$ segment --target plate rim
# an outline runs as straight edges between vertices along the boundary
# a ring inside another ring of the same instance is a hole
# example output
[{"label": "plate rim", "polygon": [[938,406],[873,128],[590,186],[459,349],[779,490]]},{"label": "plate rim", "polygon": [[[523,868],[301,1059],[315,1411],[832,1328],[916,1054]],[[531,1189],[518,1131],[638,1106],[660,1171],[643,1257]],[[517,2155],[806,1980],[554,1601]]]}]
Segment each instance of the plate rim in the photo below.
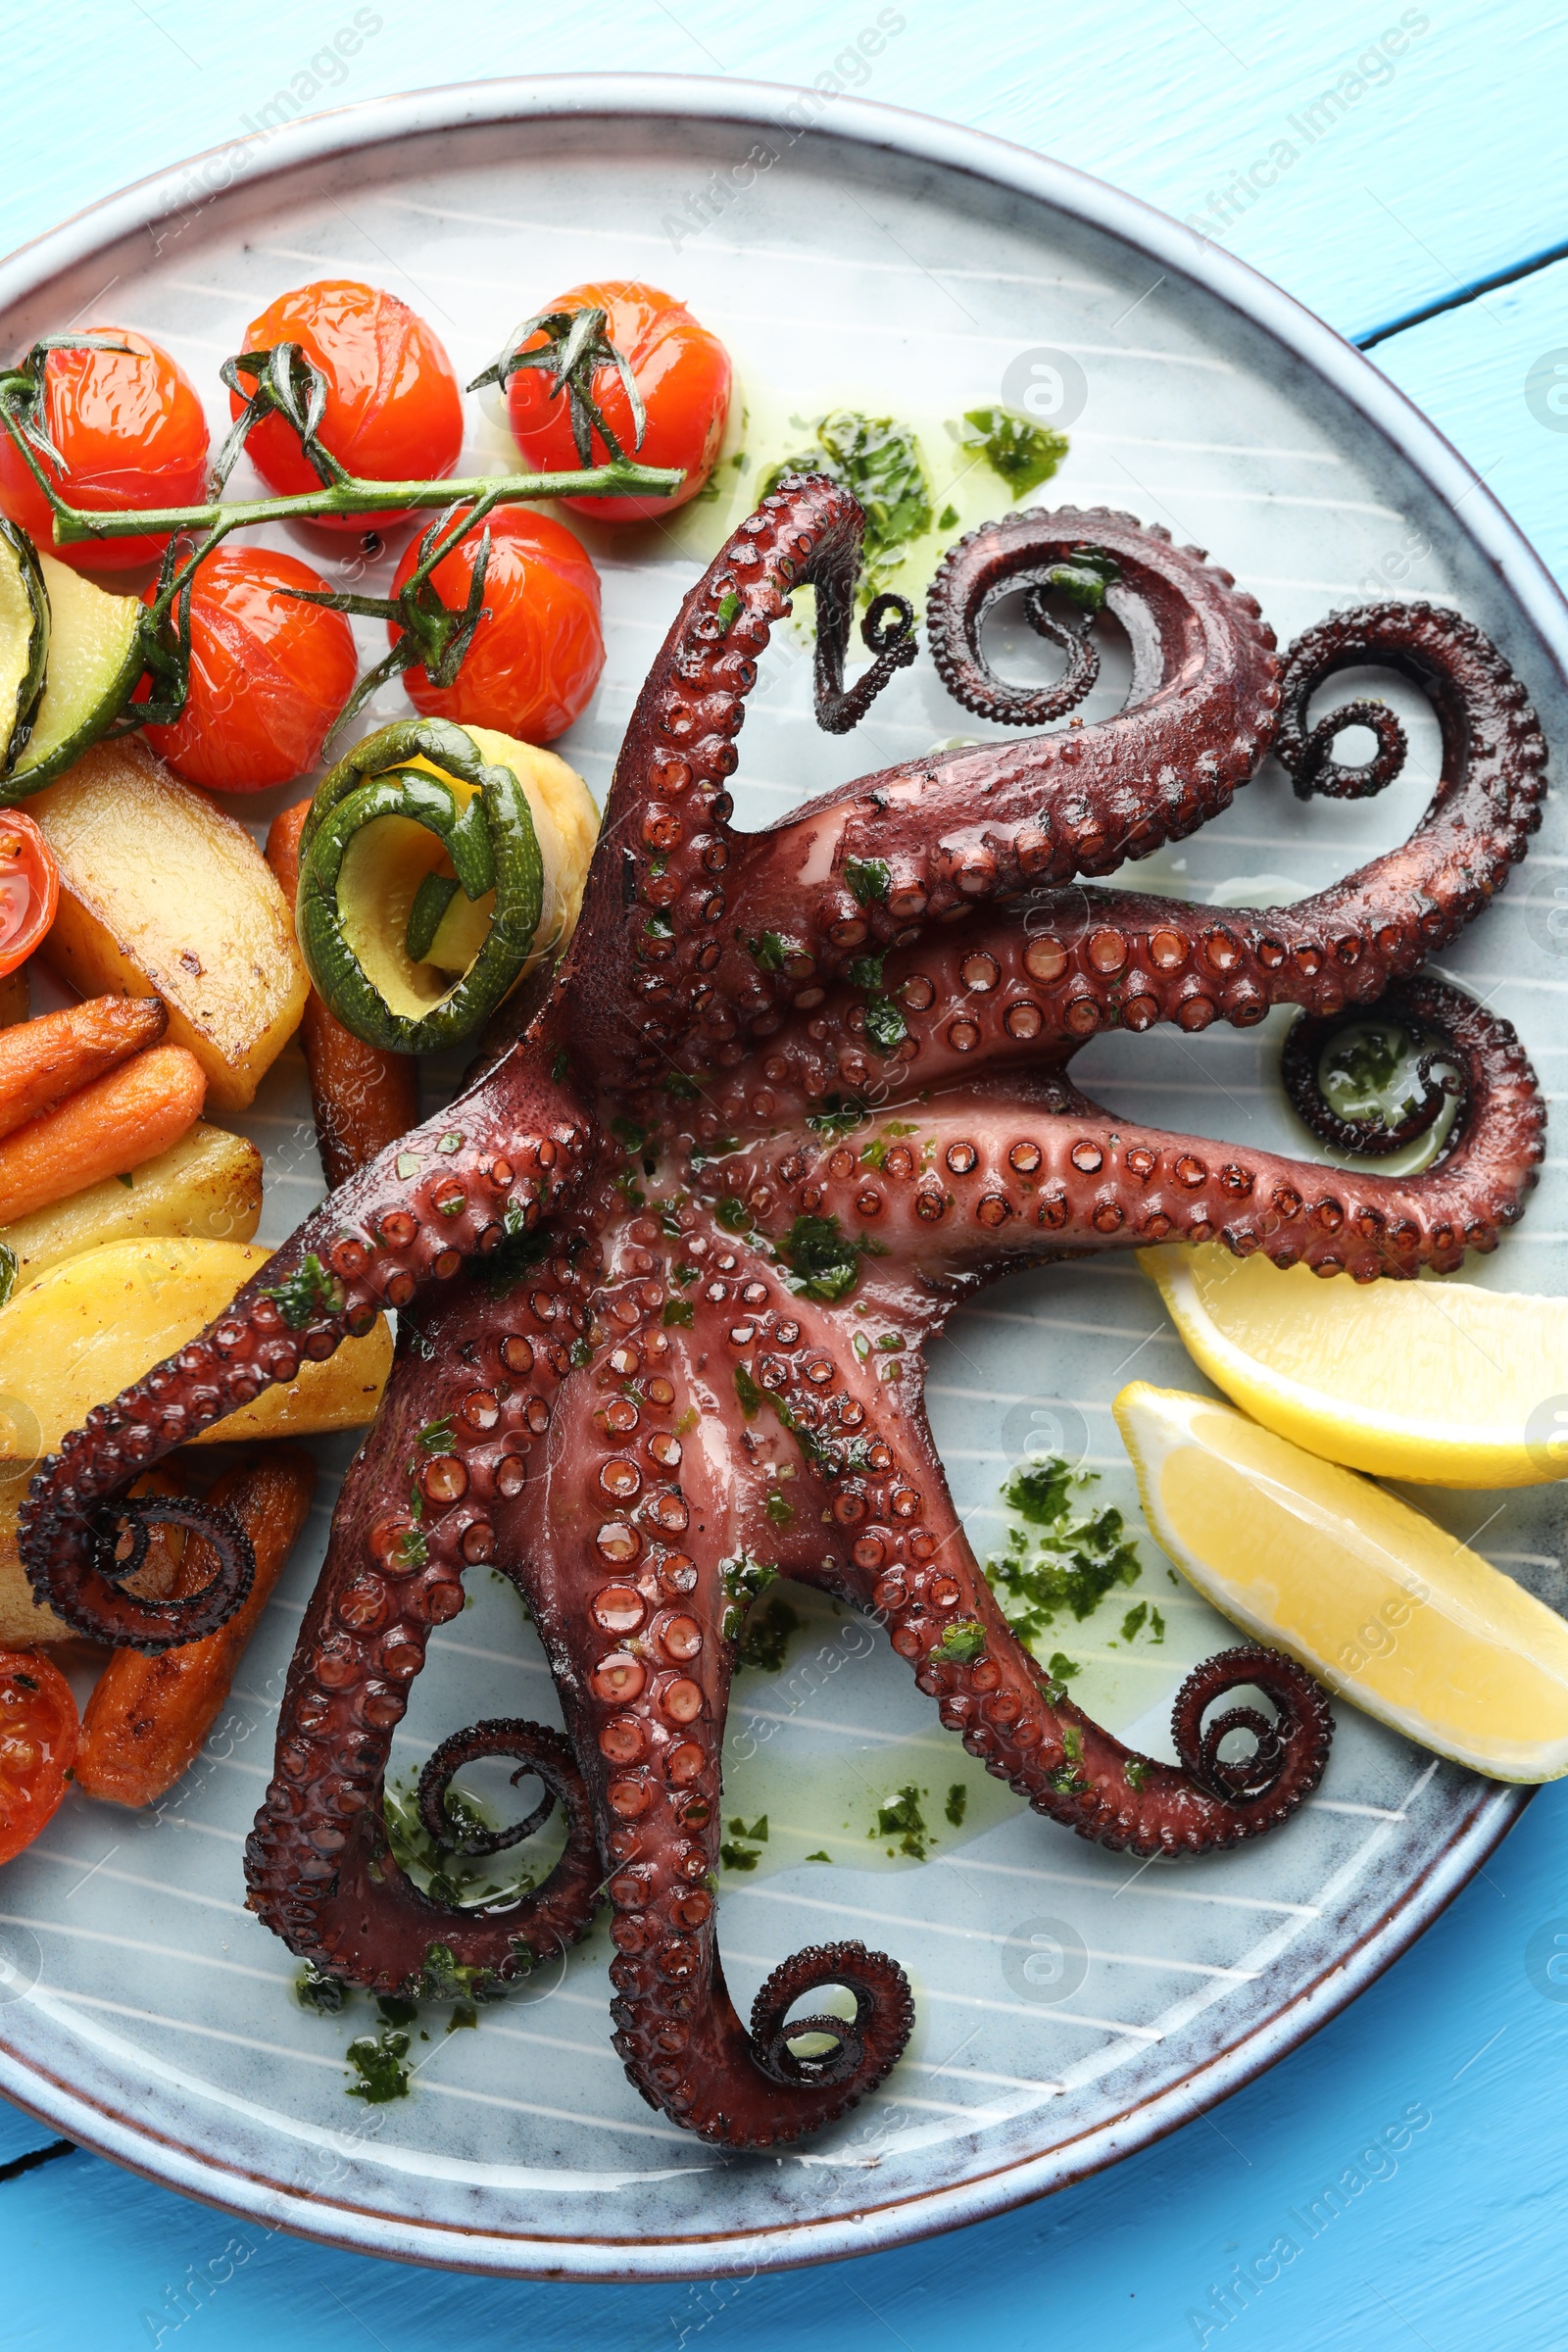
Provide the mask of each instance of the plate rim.
[{"label": "plate rim", "polygon": [[[856,2213],[743,2231],[634,2240],[622,2237],[531,2235],[400,2218],[298,2192],[181,2145],[75,2091],[68,2082],[0,2044],[0,2092],[38,2121],[148,2180],[234,2215],[343,2250],[485,2275],[617,2283],[753,2275],[885,2250],[999,2214],[1085,2179],[1177,2130],[1286,2057],[1379,1978],[1448,1906],[1519,1818],[1535,1789],[1480,1782],[1462,1821],[1411,1889],[1269,2020],[1152,2097],[1139,2101],[1064,2146]],[[1040,201],[1098,229],[1200,286],[1283,345],[1406,461],[1450,513],[1464,500],[1463,532],[1488,559],[1568,690],[1568,601],[1516,523],[1455,447],[1362,352],[1258,270],[1149,204],[1079,170],[1002,138],[875,100],[832,97],[804,137],[894,152]],[[362,151],[431,132],[573,118],[700,119],[781,130],[783,108],[823,94],[789,84],[680,74],[582,74],[497,76],[360,101],[202,150],[85,208],[0,260],[0,312],[8,312],[97,252],[186,211],[194,177],[206,202]]]}]

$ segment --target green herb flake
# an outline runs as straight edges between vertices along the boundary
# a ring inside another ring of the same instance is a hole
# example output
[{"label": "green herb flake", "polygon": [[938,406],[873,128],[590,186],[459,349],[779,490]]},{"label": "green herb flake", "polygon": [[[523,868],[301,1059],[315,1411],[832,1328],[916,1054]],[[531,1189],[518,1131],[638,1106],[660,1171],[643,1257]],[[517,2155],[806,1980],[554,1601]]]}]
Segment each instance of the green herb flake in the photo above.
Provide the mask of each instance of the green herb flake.
[{"label": "green herb flake", "polygon": [[780,1246],[780,1254],[796,1278],[795,1286],[804,1295],[830,1304],[840,1300],[853,1289],[859,1273],[859,1248],[844,1234],[835,1216],[799,1215]]},{"label": "green herb flake", "polygon": [[663,1328],[691,1328],[694,1322],[694,1304],[688,1299],[671,1298],[664,1304],[662,1320]]},{"label": "green herb flake", "polygon": [[750,1872],[756,1869],[759,1858],[757,1851],[727,1841],[720,1844],[719,1852],[720,1860],[725,1869],[741,1872]]},{"label": "green herb flake", "polygon": [[786,460],[763,486],[766,495],[785,471],[824,472],[854,493],[865,515],[864,550],[866,569],[860,592],[862,604],[881,588],[887,574],[898,566],[908,545],[932,528],[930,491],[917,440],[908,426],[890,417],[871,417],[857,412],[839,409],[820,417],[814,425],[815,447]]},{"label": "green herb flake", "polygon": [[801,1629],[802,1621],[796,1610],[780,1596],[775,1595],[747,1623],[736,1652],[737,1668],[771,1673],[779,1673],[786,1661],[792,1637]]},{"label": "green herb flake", "polygon": [[716,609],[714,616],[720,638],[726,635],[730,627],[742,609],[742,598],[733,588],[726,591]]},{"label": "green herb flake", "polygon": [[829,1140],[836,1141],[851,1132],[871,1114],[863,1107],[857,1104],[845,1104],[830,1097],[827,1107],[818,1113],[808,1114],[806,1125]]},{"label": "green herb flake", "polygon": [[411,2071],[406,2062],[411,2039],[407,2033],[386,2027],[375,2036],[360,2036],[350,2043],[346,2055],[349,2064],[362,2079],[345,2086],[348,2095],[374,2105],[384,2105],[410,2095]]},{"label": "green herb flake", "polygon": [[1156,1644],[1162,1643],[1165,1636],[1165,1624],[1161,1613],[1157,1607],[1153,1607],[1151,1612],[1150,1625],[1151,1641]]},{"label": "green herb flake", "polygon": [[662,1091],[674,1101],[691,1102],[699,1099],[701,1090],[690,1077],[680,1072],[674,1072],[663,1081]]},{"label": "green herb flake", "polygon": [[775,931],[768,931],[748,943],[749,953],[760,968],[775,973],[783,971],[788,952],[785,941]]},{"label": "green herb flake", "polygon": [[963,1783],[951,1784],[948,1791],[945,1809],[946,1819],[955,1827],[962,1826],[966,1814],[968,1790]]},{"label": "green herb flake", "polygon": [[970,1665],[983,1654],[986,1644],[985,1630],[977,1620],[956,1622],[948,1628],[941,1642],[930,1652],[932,1659]]},{"label": "green herb flake", "polygon": [[416,1154],[406,1152],[399,1154],[395,1164],[398,1177],[405,1180],[414,1178],[419,1173],[421,1162]]},{"label": "green herb flake", "polygon": [[818,1850],[806,1856],[805,1860],[808,1862],[830,1864],[832,1863],[832,1856],[822,1849]]},{"label": "green herb flake", "polygon": [[341,1311],[345,1300],[342,1286],[323,1266],[315,1252],[307,1252],[299,1268],[276,1288],[265,1290],[260,1295],[276,1302],[286,1325],[293,1330],[301,1329],[319,1316]]},{"label": "green herb flake", "polygon": [[1142,1791],[1148,1779],[1150,1766],[1144,1758],[1129,1755],[1124,1761],[1122,1769],[1125,1783],[1136,1791]]},{"label": "green herb flake", "polygon": [[781,1529],[791,1524],[794,1518],[794,1508],[782,1494],[775,1491],[767,1495],[764,1505],[765,1516],[774,1527]]},{"label": "green herb flake", "polygon": [[890,996],[874,995],[868,999],[863,1009],[864,1035],[883,1056],[895,1051],[908,1036],[907,1024],[901,1008]]},{"label": "green herb flake", "polygon": [[1080,1663],[1072,1659],[1059,1649],[1053,1652],[1048,1664],[1048,1671],[1053,1681],[1058,1688],[1081,1673],[1082,1669]]},{"label": "green herb flake", "polygon": [[938,528],[943,531],[953,530],[960,520],[958,509],[950,502],[944,508],[938,518]]},{"label": "green herb flake", "polygon": [[745,1201],[735,1195],[724,1195],[715,1201],[713,1212],[716,1222],[725,1230],[733,1234],[744,1234],[752,1228],[752,1217]]},{"label": "green herb flake", "polygon": [[867,991],[881,990],[885,954],[872,956],[862,956],[852,959],[847,969],[846,978],[851,986]]},{"label": "green herb flake", "polygon": [[1148,1617],[1148,1602],[1142,1600],[1124,1615],[1119,1635],[1123,1642],[1131,1642],[1142,1629]]},{"label": "green herb flake", "polygon": [[117,1180],[127,1190],[134,1189],[134,1178],[133,1173],[117,1173]]},{"label": "green herb flake", "polygon": [[294,1981],[295,1997],[301,2007],[318,2015],[335,2015],[341,2013],[352,1989],[346,1983],[322,1969],[313,1960],[307,1960]]},{"label": "green herb flake", "polygon": [[[1003,1500],[1022,1523],[1010,1532],[1004,1555],[986,1561],[986,1573],[1013,1629],[1026,1643],[1033,1643],[1065,1610],[1082,1623],[1113,1588],[1137,1585],[1143,1569],[1136,1545],[1127,1539],[1122,1513],[1110,1507],[1076,1516],[1076,1494],[1097,1483],[1094,1474],[1075,1474],[1063,1460],[1054,1457],[1019,1471],[1004,1488]],[[1064,1680],[1054,1658],[1052,1671]]]},{"label": "green herb flake", "polygon": [[1025,497],[1029,491],[1053,476],[1069,451],[1068,436],[1038,424],[1020,412],[999,404],[966,412],[958,437],[960,449],[982,456],[989,468],[1006,482],[1014,502]]},{"label": "green herb flake", "polygon": [[866,1834],[872,1838],[895,1838],[901,1851],[911,1860],[924,1861],[927,1857],[930,1833],[922,1815],[919,1799],[922,1792],[914,1785],[906,1785],[879,1805],[875,1827]]},{"label": "green herb flake", "polygon": [[407,1571],[422,1568],[428,1560],[428,1545],[426,1538],[417,1527],[412,1526],[405,1530],[398,1543],[396,1556],[399,1567]]},{"label": "green herb flake", "polygon": [[858,903],[863,907],[886,903],[891,889],[891,869],[885,860],[874,858],[861,860],[852,858],[845,860],[844,881]]},{"label": "green herb flake", "polygon": [[454,1154],[462,1148],[465,1138],[461,1133],[453,1132],[441,1136],[436,1147],[438,1152],[445,1154]]},{"label": "green herb flake", "polygon": [[761,1405],[761,1393],[747,1367],[742,1364],[736,1366],[734,1374],[734,1385],[743,1415],[748,1420],[755,1418]]}]

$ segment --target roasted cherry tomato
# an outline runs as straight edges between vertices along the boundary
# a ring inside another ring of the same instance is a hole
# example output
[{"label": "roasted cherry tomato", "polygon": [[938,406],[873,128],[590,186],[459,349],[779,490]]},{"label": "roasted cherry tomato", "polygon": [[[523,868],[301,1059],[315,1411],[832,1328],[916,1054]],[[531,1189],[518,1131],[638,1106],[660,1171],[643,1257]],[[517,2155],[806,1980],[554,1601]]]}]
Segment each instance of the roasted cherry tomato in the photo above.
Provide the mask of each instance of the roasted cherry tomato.
[{"label": "roasted cherry tomato", "polygon": [[[114,511],[199,504],[205,495],[209,440],[206,419],[195,388],[172,355],[136,331],[97,325],[85,331],[128,344],[129,352],[56,351],[47,358],[44,380],[47,430],[65,467],[44,466],[56,488],[71,503],[87,510]],[[55,548],[49,504],[9,434],[0,432],[0,512],[26,529],[37,544],[79,571],[97,573],[125,570],[158,559],[166,542],[162,537],[142,536],[74,543]]]},{"label": "roasted cherry tomato", "polygon": [[64,1797],[67,1775],[74,1762],[78,1740],[78,1718],[71,1688],[57,1668],[37,1651],[0,1650],[0,1865],[10,1860],[40,1834]]},{"label": "roasted cherry tomato", "polygon": [[0,977],[11,972],[30,955],[51,927],[57,909],[60,885],[58,867],[36,824],[19,809],[0,808]]},{"label": "roasted cherry tomato", "polygon": [[[593,375],[593,397],[626,454],[651,466],[683,468],[688,478],[672,497],[579,498],[562,503],[604,521],[642,519],[680,507],[700,491],[713,469],[723,439],[731,389],[731,366],[726,349],[676,298],[639,281],[607,281],[576,286],[548,305],[549,311],[604,310],[609,339],[627,359],[647,415],[643,443],[634,449],[635,421],[616,368],[604,365]],[[572,436],[566,394],[551,395],[549,374],[532,368],[512,374],[507,387],[509,417],[524,463],[538,470],[573,469],[581,464]],[[596,465],[610,453],[596,432],[591,449]],[[531,350],[546,341],[542,332],[520,347]]]},{"label": "roasted cherry tomato", "polygon": [[[355,475],[371,480],[436,479],[453,472],[461,453],[464,426],[459,384],[444,346],[426,322],[389,293],[353,281],[330,280],[313,283],[280,297],[247,328],[246,351],[261,351],[291,341],[322,371],[328,386],[318,436],[323,447]],[[276,494],[292,495],[322,487],[287,422],[273,415],[255,426],[245,445],[259,472]],[[412,509],[393,513],[318,518],[323,527],[358,533],[405,520]],[[239,416],[243,403],[231,393],[231,414]]]},{"label": "roasted cherry tomato", "polygon": [[[586,552],[565,525],[543,514],[507,508],[490,514],[491,553],[484,585],[482,616],[452,687],[433,687],[423,667],[411,667],[403,676],[410,698],[422,714],[485,727],[538,744],[548,744],[573,723],[590,700],[605,663],[599,574]],[[462,610],[468,596],[481,534],[474,531],[437,565],[431,579],[449,609]],[[404,553],[393,591],[401,591],[418,563],[418,540]]]},{"label": "roasted cherry tomato", "polygon": [[[189,687],[183,711],[172,724],[146,726],[147,741],[178,773],[193,782],[222,792],[253,792],[289,781],[318,764],[326,737],[357,681],[357,655],[349,623],[341,612],[290,597],[285,589],[324,590],[328,583],[299,560],[268,550],[220,547],[199,566],[191,592]],[[134,699],[146,700],[145,680]]]}]

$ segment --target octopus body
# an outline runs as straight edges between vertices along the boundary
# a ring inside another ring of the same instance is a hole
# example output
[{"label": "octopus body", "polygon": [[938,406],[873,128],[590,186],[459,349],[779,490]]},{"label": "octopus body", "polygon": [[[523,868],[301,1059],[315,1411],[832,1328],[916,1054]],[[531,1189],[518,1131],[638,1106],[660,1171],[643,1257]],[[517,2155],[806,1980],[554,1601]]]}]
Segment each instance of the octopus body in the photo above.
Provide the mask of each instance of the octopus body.
[{"label": "octopus body", "polygon": [[[566,1945],[610,1900],[615,2045],[643,2095],[709,2140],[760,2149],[818,2130],[887,2075],[910,2031],[909,1987],[894,1959],[843,1942],[786,1960],[742,2023],[725,1989],[714,1935],[721,1744],[737,1635],[768,1568],[873,1614],[949,1729],[1042,1814],[1110,1847],[1148,1856],[1231,1846],[1284,1822],[1321,1776],[1332,1729],[1324,1696],[1294,1663],[1250,1646],[1208,1661],[1177,1696],[1173,1764],[1133,1753],[1080,1710],[1009,1631],[957,1520],[921,1406],[923,1350],[959,1298],[1015,1265],[1148,1243],[1210,1241],[1361,1281],[1455,1267],[1518,1216],[1543,1152],[1543,1098],[1508,1025],[1419,968],[1500,889],[1539,822],[1546,749],[1522,688],[1482,634],[1446,611],[1389,603],[1334,616],[1280,658],[1254,602],[1197,551],[1103,510],[1019,513],[963,540],[932,588],[928,637],[951,693],[989,717],[1054,730],[932,755],[835,790],[761,836],[735,833],[728,784],[760,658],[797,586],[816,589],[818,716],[845,727],[915,650],[908,609],[879,598],[863,631],[874,659],[852,687],[843,679],[862,523],[853,499],[823,477],[793,477],[761,504],[684,601],[625,738],[576,936],[544,1003],[488,1052],[452,1107],[343,1184],[204,1335],[89,1420],[37,1474],[22,1542],[37,1594],[85,1633],[152,1648],[203,1635],[238,1604],[249,1569],[238,1531],[215,1531],[221,1567],[206,1593],[155,1603],[134,1591],[146,1512],[124,1490],[154,1460],[390,1307],[399,1310],[396,1369],[347,1483],[287,1683],[272,1780],[246,1853],[250,1904],[294,1951],[351,1982],[387,1990],[416,1981],[430,1951],[506,1980]],[[544,1792],[528,1819],[466,1850],[516,1841],[559,1803],[567,1841],[550,1877],[520,1898],[469,1910],[419,1893],[389,1852],[381,1799],[388,1753],[431,1632],[462,1608],[465,1571],[486,1563],[514,1580],[534,1616],[558,1685],[566,1735],[518,1721],[480,1723],[435,1751],[419,1788],[431,1835],[461,1844],[443,1798],[454,1771],[475,1755],[505,1755]],[[1439,712],[1444,769],[1433,803],[1404,845],[1297,905],[1234,912],[1085,884],[1211,818],[1274,750],[1305,793],[1381,790],[1403,755],[1393,714],[1363,702],[1309,725],[1308,703],[1335,671],[1371,662],[1407,671]],[[1459,1098],[1436,1162],[1415,1176],[1331,1166],[1141,1126],[1102,1109],[1071,1082],[1071,1056],[1104,1027],[1251,1025],[1275,1004],[1301,1006],[1289,1072],[1294,1101],[1323,1137],[1376,1158]],[[1423,1103],[1396,1128],[1337,1119],[1316,1085],[1320,1048],[1352,1009],[1376,1005],[1420,1045]],[[1087,616],[1055,593],[1087,566],[1134,650],[1126,707],[1093,725],[1071,720],[1097,666]],[[1024,691],[994,674],[980,642],[988,608],[1020,590],[1026,618],[1067,654],[1060,685]],[[1359,722],[1378,742],[1366,767],[1337,764],[1333,738]],[[799,2003],[828,1984],[853,1992],[855,2016],[801,2017]]]}]

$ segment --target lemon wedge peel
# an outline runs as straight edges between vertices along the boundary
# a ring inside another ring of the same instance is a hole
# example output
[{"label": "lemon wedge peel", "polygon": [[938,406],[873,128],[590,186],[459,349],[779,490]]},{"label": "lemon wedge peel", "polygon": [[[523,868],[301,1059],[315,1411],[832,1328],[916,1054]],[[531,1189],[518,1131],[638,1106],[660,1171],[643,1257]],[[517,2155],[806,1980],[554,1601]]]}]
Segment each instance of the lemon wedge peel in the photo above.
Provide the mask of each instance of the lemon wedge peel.
[{"label": "lemon wedge peel", "polygon": [[1305,1667],[1333,1692],[1427,1748],[1498,1779],[1533,1785],[1568,1774],[1568,1624],[1507,1576],[1412,1508],[1346,1468],[1329,1464],[1213,1399],[1134,1383],[1119,1394],[1112,1408],[1138,1477],[1144,1513],[1155,1541],[1198,1592],[1230,1620]]},{"label": "lemon wedge peel", "polygon": [[1316,1455],[1377,1476],[1444,1487],[1501,1489],[1548,1483],[1568,1476],[1568,1299],[1497,1293],[1450,1280],[1366,1285],[1321,1280],[1304,1267],[1282,1270],[1260,1255],[1238,1261],[1219,1244],[1138,1251],[1187,1349],[1210,1380],[1255,1420]]}]

